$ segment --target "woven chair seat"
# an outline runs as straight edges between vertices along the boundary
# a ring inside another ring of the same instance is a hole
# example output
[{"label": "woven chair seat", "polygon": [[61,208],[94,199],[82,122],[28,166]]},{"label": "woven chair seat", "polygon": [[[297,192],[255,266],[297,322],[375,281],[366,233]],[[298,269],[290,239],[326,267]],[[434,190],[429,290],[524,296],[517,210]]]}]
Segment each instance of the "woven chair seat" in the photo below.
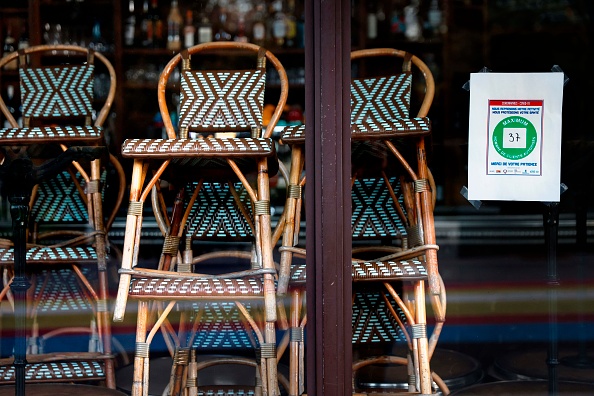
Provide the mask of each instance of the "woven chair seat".
[{"label": "woven chair seat", "polygon": [[285,127],[281,133],[280,137],[282,144],[303,144],[305,141],[305,125],[299,125],[297,126],[291,126]]},{"label": "woven chair seat", "polygon": [[103,137],[103,128],[91,126],[72,126],[53,126],[43,127],[21,128],[8,128],[0,129],[0,139],[3,145],[19,145],[35,143],[46,143],[50,139],[59,139],[65,142],[83,142],[87,143],[100,142]]},{"label": "woven chair seat", "polygon": [[380,120],[375,120],[371,119],[361,122],[351,123],[351,135],[353,140],[360,140],[381,139],[397,137],[417,137],[431,134],[431,126],[429,118],[425,117],[419,118],[402,119]]},{"label": "woven chair seat", "polygon": [[[352,273],[353,281],[364,281],[371,280],[375,281],[382,280],[416,280],[427,279],[427,273],[423,262],[414,258],[409,260],[395,261],[388,261],[384,262],[378,261],[367,261],[363,262],[355,261],[352,264]],[[305,284],[306,280],[306,264],[300,264],[291,266],[291,272],[290,283],[293,285]]]},{"label": "woven chair seat", "polygon": [[[61,264],[68,263],[91,264],[95,264],[97,260],[97,255],[95,249],[88,246],[66,247],[38,247],[27,248],[26,255],[27,264],[32,264],[36,261],[46,264]],[[0,263],[9,264],[14,264],[14,252],[13,248],[0,248]]]},{"label": "woven chair seat", "polygon": [[209,385],[211,386],[198,387],[198,396],[252,396],[256,395],[254,388],[255,387],[245,386],[241,388],[237,386],[217,386]]},{"label": "woven chair seat", "polygon": [[[75,361],[63,361],[36,363],[26,364],[25,375],[26,382],[63,382],[98,380],[105,380],[105,374],[104,363],[101,361],[84,360],[82,361],[79,360]],[[8,365],[6,366],[0,366],[0,383],[11,382],[15,382],[15,370],[14,365]]]},{"label": "woven chair seat", "polygon": [[217,299],[238,299],[245,298],[252,299],[256,297],[263,297],[263,286],[261,280],[253,278],[231,279],[215,279],[193,278],[184,279],[180,278],[175,279],[167,278],[144,278],[133,278],[130,284],[129,293],[129,297],[159,299],[159,298],[168,299],[195,299],[198,297]]},{"label": "woven chair seat", "polygon": [[424,260],[413,259],[408,260],[392,261],[365,261],[361,262],[357,261],[352,263],[352,275],[353,281],[367,281],[390,280],[420,280],[427,279],[427,273],[424,264]]},{"label": "woven chair seat", "polygon": [[230,157],[244,157],[248,156],[257,157],[267,157],[275,155],[275,148],[272,140],[265,138],[205,138],[201,139],[130,139],[125,141],[122,147],[122,153],[123,157],[141,158],[151,158],[155,159],[204,156],[205,157],[215,157],[219,156]]},{"label": "woven chair seat", "polygon": [[306,280],[306,265],[304,264],[297,264],[299,265],[294,265],[291,267],[291,271],[290,282],[292,285],[301,285],[305,284]]}]

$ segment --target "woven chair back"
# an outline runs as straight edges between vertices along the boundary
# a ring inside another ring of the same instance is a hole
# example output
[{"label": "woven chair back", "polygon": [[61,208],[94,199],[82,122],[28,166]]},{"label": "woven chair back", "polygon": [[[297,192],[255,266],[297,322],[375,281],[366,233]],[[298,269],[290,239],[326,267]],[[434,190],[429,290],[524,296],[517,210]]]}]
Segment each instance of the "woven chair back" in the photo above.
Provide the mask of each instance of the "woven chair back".
[{"label": "woven chair back", "polygon": [[262,69],[250,71],[205,71],[183,70],[181,80],[180,128],[199,133],[234,132],[250,132],[252,128],[262,128],[262,114],[266,77],[266,71]]},{"label": "woven chair back", "polygon": [[19,68],[19,72],[21,84],[21,97],[23,109],[23,118],[26,126],[29,119],[68,119],[81,117],[85,119],[85,125],[90,125],[93,108],[92,104],[93,98],[94,65],[90,63],[83,65],[73,65],[38,67],[32,67],[26,66]]}]

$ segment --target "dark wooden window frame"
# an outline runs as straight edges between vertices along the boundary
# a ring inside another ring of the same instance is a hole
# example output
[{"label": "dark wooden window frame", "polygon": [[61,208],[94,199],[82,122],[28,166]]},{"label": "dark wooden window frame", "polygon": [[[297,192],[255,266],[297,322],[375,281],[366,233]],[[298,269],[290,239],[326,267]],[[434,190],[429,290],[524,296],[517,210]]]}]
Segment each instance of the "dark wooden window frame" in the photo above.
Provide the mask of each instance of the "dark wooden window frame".
[{"label": "dark wooden window frame", "polygon": [[350,223],[351,209],[350,186],[350,62],[350,0],[305,0],[306,18],[306,109],[307,119],[306,161],[307,183],[306,195],[307,293],[307,395],[350,395],[352,370],[351,323],[351,242]]}]

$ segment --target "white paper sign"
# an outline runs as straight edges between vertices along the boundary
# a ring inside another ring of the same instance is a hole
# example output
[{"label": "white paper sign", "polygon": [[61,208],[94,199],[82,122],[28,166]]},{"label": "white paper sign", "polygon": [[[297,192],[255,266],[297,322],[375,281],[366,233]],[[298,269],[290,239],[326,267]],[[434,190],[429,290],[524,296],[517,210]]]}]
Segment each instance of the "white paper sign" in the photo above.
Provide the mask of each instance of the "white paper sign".
[{"label": "white paper sign", "polygon": [[559,202],[560,193],[561,123],[564,73],[551,73],[472,73],[470,80],[469,151],[468,156],[468,200],[497,200]]}]

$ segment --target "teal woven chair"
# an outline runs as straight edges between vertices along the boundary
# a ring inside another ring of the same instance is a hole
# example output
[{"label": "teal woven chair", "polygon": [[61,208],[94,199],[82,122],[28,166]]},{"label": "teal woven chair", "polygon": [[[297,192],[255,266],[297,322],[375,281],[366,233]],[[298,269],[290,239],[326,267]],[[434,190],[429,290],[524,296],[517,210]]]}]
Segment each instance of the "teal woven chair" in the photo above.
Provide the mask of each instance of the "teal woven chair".
[{"label": "teal woven chair", "polygon": [[[371,389],[360,389],[357,374],[361,368],[376,364],[394,364],[408,367],[403,387],[412,393],[432,394],[436,383],[447,394],[448,389],[439,376],[431,371],[430,361],[445,319],[445,290],[438,270],[433,215],[435,185],[427,164],[424,140],[431,135],[432,129],[428,114],[434,96],[434,83],[430,69],[417,57],[404,51],[386,48],[352,51],[353,70],[360,72],[351,81],[351,151],[352,173],[351,186],[352,208],[351,226],[352,230],[353,330],[352,340],[355,353],[381,345],[390,350],[398,345],[403,346],[401,355],[389,354],[356,358],[353,365],[353,394],[374,393]],[[302,126],[285,130],[280,142],[291,147],[291,171],[284,217],[285,223],[281,249],[281,271],[279,293],[291,294],[291,394],[301,394],[303,390],[303,343],[306,320],[303,298],[306,275],[304,262],[305,250],[298,245],[301,223],[302,189],[306,184],[303,175],[306,128]],[[430,300],[435,318],[430,338],[428,332],[426,300]],[[418,102],[414,101],[413,88],[418,86],[422,97]],[[414,116],[411,109],[419,109]]]},{"label": "teal woven chair", "polygon": [[[272,53],[256,45],[246,43],[216,42],[194,46],[173,57],[163,70],[159,81],[158,100],[167,133],[166,139],[131,139],[124,142],[121,155],[134,161],[122,265],[114,320],[122,321],[130,298],[138,303],[137,331],[133,394],[147,392],[150,346],[158,330],[164,333],[174,362],[169,390],[177,393],[184,383],[190,393],[200,391],[192,356],[203,354],[213,346],[225,348],[250,348],[255,351],[258,369],[254,371],[254,387],[269,395],[278,395],[276,340],[276,266],[273,261],[270,201],[270,179],[279,169],[272,132],[284,108],[288,92],[287,76],[282,65]],[[139,255],[146,249],[141,232],[146,218],[154,219],[160,226],[163,242],[161,256],[149,270],[139,265]],[[263,129],[262,112],[268,70],[279,75],[281,87],[274,99],[275,111],[269,124]],[[171,87],[180,89],[179,125],[173,125],[167,100]],[[170,77],[181,68],[181,81],[176,82]]]}]

